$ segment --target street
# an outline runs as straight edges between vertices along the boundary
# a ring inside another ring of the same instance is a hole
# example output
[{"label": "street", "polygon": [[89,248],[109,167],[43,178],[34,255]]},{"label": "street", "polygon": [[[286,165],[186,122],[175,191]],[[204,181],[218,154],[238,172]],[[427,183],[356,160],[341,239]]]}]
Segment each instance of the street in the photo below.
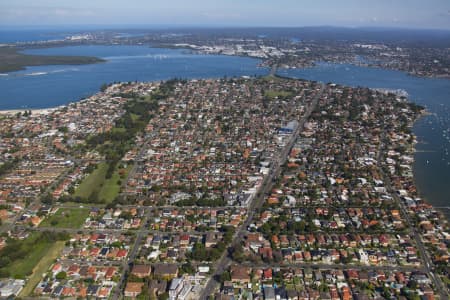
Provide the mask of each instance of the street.
[{"label": "street", "polygon": [[[279,157],[272,163],[274,163],[269,174],[265,177],[260,189],[257,193],[257,195],[248,206],[248,217],[238,229],[233,237],[230,247],[238,246],[242,242],[245,233],[248,227],[253,221],[254,216],[264,202],[267,193],[269,193],[273,187],[275,179],[280,175],[282,166],[287,160],[289,154],[305,124],[318,102],[323,93],[325,87],[322,83],[320,90],[301,118],[297,127],[292,134],[288,143],[287,143]],[[200,299],[206,299],[212,294],[219,284],[217,280],[220,275],[229,267],[232,261],[229,257],[227,252],[225,251],[217,263],[216,269],[207,282],[207,283],[200,296]]]}]

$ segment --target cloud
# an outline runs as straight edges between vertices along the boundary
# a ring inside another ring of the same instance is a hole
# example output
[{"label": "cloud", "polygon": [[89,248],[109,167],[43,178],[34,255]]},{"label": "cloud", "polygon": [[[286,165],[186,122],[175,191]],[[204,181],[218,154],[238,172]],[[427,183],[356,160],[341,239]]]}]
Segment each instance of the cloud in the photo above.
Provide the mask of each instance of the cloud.
[{"label": "cloud", "polygon": [[446,18],[450,18],[450,10],[449,10],[445,12],[441,12],[437,14],[437,16],[443,18],[441,17]]},{"label": "cloud", "polygon": [[238,13],[232,13],[214,12],[203,12],[201,15],[206,18],[208,19],[215,20],[227,20],[234,19],[234,20],[243,18],[242,17],[242,15]]},{"label": "cloud", "polygon": [[5,7],[0,10],[0,14],[1,18],[11,19],[26,18],[27,20],[32,19],[54,19],[84,17],[88,17],[96,15],[93,11],[85,9],[69,7],[55,7],[33,6],[28,6],[26,7]]}]

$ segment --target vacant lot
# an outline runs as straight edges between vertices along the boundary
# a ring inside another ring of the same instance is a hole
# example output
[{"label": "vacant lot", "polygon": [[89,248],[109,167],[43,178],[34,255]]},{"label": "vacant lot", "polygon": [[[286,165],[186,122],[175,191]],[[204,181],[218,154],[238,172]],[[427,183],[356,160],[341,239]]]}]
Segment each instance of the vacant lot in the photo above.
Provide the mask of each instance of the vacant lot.
[{"label": "vacant lot", "polygon": [[69,208],[65,209],[60,209],[53,215],[45,219],[40,225],[40,227],[46,227],[67,228],[76,228],[74,229],[80,228],[89,214],[89,210],[86,208]]}]

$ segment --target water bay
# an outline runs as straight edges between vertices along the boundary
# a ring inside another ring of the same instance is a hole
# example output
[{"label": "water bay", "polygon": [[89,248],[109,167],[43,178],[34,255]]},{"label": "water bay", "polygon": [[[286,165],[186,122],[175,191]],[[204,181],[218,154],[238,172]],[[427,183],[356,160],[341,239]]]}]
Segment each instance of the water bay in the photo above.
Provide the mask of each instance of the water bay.
[{"label": "water bay", "polygon": [[71,55],[94,56],[106,59],[105,63],[87,65],[67,66],[60,65],[29,67],[26,70],[1,74],[0,79],[0,109],[45,108],[52,107],[73,102],[97,92],[102,84],[118,81],[151,81],[168,79],[173,77],[184,78],[218,78],[222,77],[264,75],[268,73],[267,69],[257,67],[259,61],[251,58],[215,55],[197,55],[184,50],[172,49],[150,48],[146,46],[118,46],[77,46],[37,49],[23,51],[28,54],[49,55]]}]

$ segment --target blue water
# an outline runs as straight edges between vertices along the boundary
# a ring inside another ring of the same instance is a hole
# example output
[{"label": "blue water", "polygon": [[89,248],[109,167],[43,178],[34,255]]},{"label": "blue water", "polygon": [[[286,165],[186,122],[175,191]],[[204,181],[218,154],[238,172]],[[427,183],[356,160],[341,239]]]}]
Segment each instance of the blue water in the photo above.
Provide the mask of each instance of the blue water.
[{"label": "blue water", "polygon": [[29,108],[43,108],[56,106],[81,99],[97,92],[102,84],[118,81],[151,81],[169,79],[174,77],[185,78],[217,78],[225,76],[262,75],[269,73],[267,69],[257,67],[259,61],[254,59],[240,57],[191,54],[183,50],[151,48],[144,46],[72,46],[54,48],[29,50],[24,52],[29,54],[52,55],[84,55],[100,57],[106,59],[105,63],[85,65],[67,66],[58,65],[30,67],[23,71],[11,72],[0,76],[0,109]]},{"label": "blue water", "polygon": [[418,138],[417,151],[415,155],[414,172],[417,187],[424,198],[437,207],[450,206],[450,80],[444,79],[422,78],[410,76],[403,72],[387,70],[378,68],[369,68],[343,64],[319,64],[313,68],[281,70],[277,74],[285,76],[325,82],[332,82],[350,86],[361,86],[375,88],[402,89],[407,91],[411,100],[426,107],[431,114],[417,121],[413,129]]},{"label": "blue water", "polygon": [[55,40],[60,40],[65,38],[66,36],[74,34],[78,32],[78,30],[69,29],[65,30],[55,30],[57,29],[49,30],[35,30],[31,29],[27,30],[4,30],[0,29],[0,44],[5,43],[28,42],[42,41]]},{"label": "blue water", "polygon": [[[68,36],[87,32],[109,30],[113,30],[118,32],[117,37],[135,37],[144,35],[144,32],[139,32],[142,30],[131,30],[126,31],[127,26],[121,26],[123,29],[117,29],[116,26],[102,26],[86,25],[84,26],[62,26],[58,27],[50,26],[28,27],[29,28],[15,27],[10,27],[0,28],[0,44],[8,43],[27,42],[58,40],[64,39]],[[157,29],[160,27],[154,26],[148,29]]]}]

